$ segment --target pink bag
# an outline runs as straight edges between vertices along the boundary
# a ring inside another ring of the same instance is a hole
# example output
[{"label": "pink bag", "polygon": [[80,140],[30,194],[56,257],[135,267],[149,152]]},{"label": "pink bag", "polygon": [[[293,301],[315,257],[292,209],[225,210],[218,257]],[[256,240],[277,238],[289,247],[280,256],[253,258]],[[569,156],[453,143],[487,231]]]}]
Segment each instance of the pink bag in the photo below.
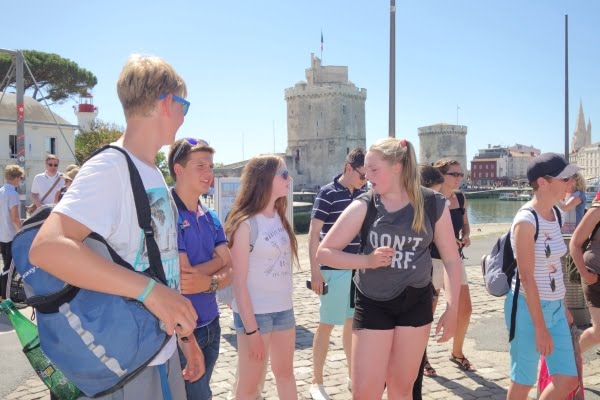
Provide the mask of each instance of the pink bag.
[{"label": "pink bag", "polygon": [[[573,345],[577,370],[579,382],[579,384],[577,388],[567,396],[565,400],[584,400],[584,392],[582,368],[583,363],[581,353],[578,342],[581,332],[574,326],[571,327],[571,332],[573,340]],[[537,384],[538,392],[538,398],[545,388],[552,382],[552,378],[549,374],[545,357],[541,355],[541,366]]]}]

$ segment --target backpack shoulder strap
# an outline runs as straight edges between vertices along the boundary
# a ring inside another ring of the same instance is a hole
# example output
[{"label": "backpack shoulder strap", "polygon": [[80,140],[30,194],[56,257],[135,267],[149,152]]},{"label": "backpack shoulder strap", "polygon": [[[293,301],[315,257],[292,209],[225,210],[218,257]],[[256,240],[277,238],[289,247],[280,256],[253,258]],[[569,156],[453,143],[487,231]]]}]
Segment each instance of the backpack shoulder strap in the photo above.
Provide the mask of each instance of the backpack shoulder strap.
[{"label": "backpack shoulder strap", "polygon": [[361,252],[363,251],[366,245],[369,230],[371,227],[377,216],[377,209],[375,203],[375,192],[371,189],[363,195],[367,200],[367,211],[360,230],[360,242]]},{"label": "backpack shoulder strap", "polygon": [[455,194],[457,198],[459,204],[459,208],[464,211],[465,197],[464,193],[457,191]]},{"label": "backpack shoulder strap", "polygon": [[258,236],[258,224],[256,218],[256,216],[253,216],[249,218],[248,217],[248,221],[250,226],[250,252],[252,252],[256,243]]},{"label": "backpack shoulder strap", "polygon": [[127,152],[123,148],[111,145],[107,145],[93,153],[90,159],[102,152],[108,149],[113,149],[123,154],[127,162],[130,179],[139,226],[144,232],[150,267],[149,266],[150,274],[164,284],[168,285],[164,272],[159,248],[154,237],[154,230],[151,224],[151,208],[143,183],[142,179],[133,161]]},{"label": "backpack shoulder strap", "polygon": [[562,216],[561,212],[557,206],[553,206],[554,211],[560,227],[562,228]]},{"label": "backpack shoulder strap", "polygon": [[433,235],[435,232],[435,226],[437,221],[439,217],[437,210],[436,198],[434,190],[428,190],[422,186],[422,192],[424,200],[424,209],[430,221]]}]

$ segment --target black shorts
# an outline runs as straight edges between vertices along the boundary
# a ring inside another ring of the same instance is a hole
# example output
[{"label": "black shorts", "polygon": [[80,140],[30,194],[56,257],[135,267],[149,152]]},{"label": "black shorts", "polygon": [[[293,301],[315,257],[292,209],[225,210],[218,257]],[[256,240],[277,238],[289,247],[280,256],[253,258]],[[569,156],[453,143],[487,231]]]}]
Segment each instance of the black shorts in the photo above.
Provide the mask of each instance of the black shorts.
[{"label": "black shorts", "polygon": [[432,283],[423,288],[408,287],[396,297],[390,300],[382,301],[370,299],[357,290],[356,295],[355,310],[353,322],[353,329],[390,330],[398,326],[403,326],[420,327],[430,324],[433,320],[432,304],[434,291]]}]

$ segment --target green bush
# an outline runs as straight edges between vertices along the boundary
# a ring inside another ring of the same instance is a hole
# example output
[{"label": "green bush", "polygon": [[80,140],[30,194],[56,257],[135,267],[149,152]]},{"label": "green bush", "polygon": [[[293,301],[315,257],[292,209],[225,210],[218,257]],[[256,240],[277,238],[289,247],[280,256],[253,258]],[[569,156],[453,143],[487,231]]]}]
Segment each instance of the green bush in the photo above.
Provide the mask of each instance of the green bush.
[{"label": "green bush", "polygon": [[304,234],[308,233],[309,229],[310,221],[310,212],[300,212],[294,214],[294,229],[295,233],[300,234]]}]

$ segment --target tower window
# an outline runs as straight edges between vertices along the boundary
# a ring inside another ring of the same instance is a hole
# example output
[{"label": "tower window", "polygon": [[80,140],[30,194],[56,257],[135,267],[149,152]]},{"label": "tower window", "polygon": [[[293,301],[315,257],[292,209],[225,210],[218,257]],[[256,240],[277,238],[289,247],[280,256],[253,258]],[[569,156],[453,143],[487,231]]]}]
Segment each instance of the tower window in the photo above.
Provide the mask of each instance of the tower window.
[{"label": "tower window", "polygon": [[346,105],[343,105],[342,108],[343,113],[345,116],[346,112]]}]

